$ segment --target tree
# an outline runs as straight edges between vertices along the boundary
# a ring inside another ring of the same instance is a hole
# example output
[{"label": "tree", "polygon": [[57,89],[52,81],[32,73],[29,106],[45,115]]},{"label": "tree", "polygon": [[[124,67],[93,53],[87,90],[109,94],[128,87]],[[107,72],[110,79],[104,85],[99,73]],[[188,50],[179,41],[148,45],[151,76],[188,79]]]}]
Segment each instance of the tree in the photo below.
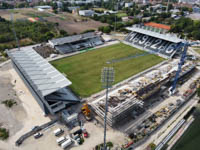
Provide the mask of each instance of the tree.
[{"label": "tree", "polygon": [[98,30],[103,32],[106,33],[110,33],[111,31],[111,27],[109,26],[102,26],[98,28]]},{"label": "tree", "polygon": [[56,15],[58,12],[57,10],[53,10],[53,11]]},{"label": "tree", "polygon": [[0,22],[6,22],[6,19],[5,19],[0,16]]},{"label": "tree", "polygon": [[61,37],[62,36],[68,36],[68,33],[64,30],[60,30]]},{"label": "tree", "polygon": [[174,8],[172,4],[170,3],[168,7],[168,11],[169,11]]},{"label": "tree", "polygon": [[52,3],[52,8],[53,10],[57,10],[58,8],[57,3]]},{"label": "tree", "polygon": [[111,28],[109,26],[105,26],[107,27],[104,27],[103,32],[106,33],[110,33],[111,32]]},{"label": "tree", "polygon": [[6,140],[9,136],[9,131],[8,130],[4,128],[0,128],[0,139],[2,140]]},{"label": "tree", "polygon": [[102,31],[103,33],[104,26],[100,26],[99,28],[98,26],[98,31]]},{"label": "tree", "polygon": [[194,30],[192,33],[192,37],[196,40],[200,40],[200,31],[198,30]]},{"label": "tree", "polygon": [[45,39],[46,41],[53,38],[54,36],[54,34],[50,32],[48,32],[45,34],[46,38]]}]

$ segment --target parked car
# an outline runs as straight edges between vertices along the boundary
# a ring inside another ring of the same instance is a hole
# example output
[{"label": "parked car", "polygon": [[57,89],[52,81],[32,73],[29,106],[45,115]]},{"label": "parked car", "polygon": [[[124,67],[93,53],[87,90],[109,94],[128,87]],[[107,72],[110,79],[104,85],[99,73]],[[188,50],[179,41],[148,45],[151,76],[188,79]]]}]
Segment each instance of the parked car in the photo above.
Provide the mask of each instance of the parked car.
[{"label": "parked car", "polygon": [[88,132],[85,130],[83,130],[83,136],[86,138],[90,137],[89,136]]},{"label": "parked car", "polygon": [[60,134],[64,133],[64,130],[63,130],[59,128],[55,130],[54,131],[54,135],[57,136],[62,135]]},{"label": "parked car", "polygon": [[59,138],[55,141],[59,144],[57,145],[60,145],[66,141],[66,138],[63,136]]},{"label": "parked car", "polygon": [[61,144],[61,146],[64,150],[65,149],[72,144],[72,141],[73,140],[69,139],[68,140]]},{"label": "parked car", "polygon": [[35,134],[34,133],[34,138],[37,139],[41,137],[42,135],[43,137],[43,134],[39,132]]}]

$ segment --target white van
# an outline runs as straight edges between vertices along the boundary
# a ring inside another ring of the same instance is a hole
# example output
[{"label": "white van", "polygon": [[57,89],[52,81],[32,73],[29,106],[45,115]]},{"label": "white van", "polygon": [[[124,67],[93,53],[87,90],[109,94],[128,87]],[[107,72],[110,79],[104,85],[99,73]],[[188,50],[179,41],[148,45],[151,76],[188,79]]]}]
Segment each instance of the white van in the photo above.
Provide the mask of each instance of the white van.
[{"label": "white van", "polygon": [[61,135],[61,134],[65,131],[59,128],[55,130],[54,131],[54,135],[57,136]]},{"label": "white van", "polygon": [[60,137],[60,138],[56,140],[58,144],[59,145],[60,145],[66,141],[66,139],[63,135],[63,137]]},{"label": "white van", "polygon": [[61,144],[61,147],[64,149],[71,145],[72,144],[72,140],[69,138],[68,140]]}]

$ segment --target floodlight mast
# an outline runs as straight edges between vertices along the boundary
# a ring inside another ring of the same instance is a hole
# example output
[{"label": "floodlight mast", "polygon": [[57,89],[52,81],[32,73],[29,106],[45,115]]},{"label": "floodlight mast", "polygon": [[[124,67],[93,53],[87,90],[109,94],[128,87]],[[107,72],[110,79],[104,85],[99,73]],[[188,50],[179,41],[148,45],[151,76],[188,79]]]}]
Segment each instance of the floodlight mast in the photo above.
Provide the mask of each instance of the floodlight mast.
[{"label": "floodlight mast", "polygon": [[16,32],[14,27],[13,14],[12,12],[10,15],[10,17],[12,25],[12,29],[16,42],[19,52],[20,50],[20,46],[19,41],[17,37]]},{"label": "floodlight mast", "polygon": [[103,83],[103,87],[106,88],[106,93],[105,108],[104,123],[104,150],[107,150],[106,141],[106,136],[107,120],[108,104],[108,93],[109,89],[112,85],[112,84],[114,81],[114,69],[111,67],[105,67],[102,69],[101,82]]}]

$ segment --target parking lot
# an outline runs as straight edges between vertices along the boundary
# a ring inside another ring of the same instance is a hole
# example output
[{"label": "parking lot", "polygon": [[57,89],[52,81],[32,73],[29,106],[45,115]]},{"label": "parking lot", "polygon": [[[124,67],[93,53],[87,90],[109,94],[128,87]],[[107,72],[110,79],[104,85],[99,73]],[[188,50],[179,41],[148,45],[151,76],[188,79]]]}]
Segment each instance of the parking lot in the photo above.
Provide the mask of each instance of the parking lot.
[{"label": "parking lot", "polygon": [[[81,128],[78,126],[74,128],[75,129],[68,131],[70,130],[66,127],[57,123],[55,124],[51,127],[40,132],[44,135],[37,139],[35,139],[34,136],[33,136],[24,141],[24,143],[18,148],[25,150],[29,149],[30,150],[61,150],[62,148],[58,144],[56,141],[58,139],[63,136],[68,138],[70,135],[73,142],[70,146],[65,149],[68,150],[91,150],[95,147],[93,146],[102,143],[103,143],[103,128],[98,124],[95,125],[95,124],[91,122],[86,122],[88,123],[85,123],[84,127],[87,131],[89,135],[89,137],[88,138],[84,138],[84,143],[81,145],[78,144],[72,137],[73,137],[71,134]],[[114,145],[120,145],[124,144],[125,140],[124,136],[122,133],[109,129],[108,132],[108,141],[112,141]],[[64,133],[59,136],[55,136],[53,132],[59,128],[60,128],[64,130]]]}]

